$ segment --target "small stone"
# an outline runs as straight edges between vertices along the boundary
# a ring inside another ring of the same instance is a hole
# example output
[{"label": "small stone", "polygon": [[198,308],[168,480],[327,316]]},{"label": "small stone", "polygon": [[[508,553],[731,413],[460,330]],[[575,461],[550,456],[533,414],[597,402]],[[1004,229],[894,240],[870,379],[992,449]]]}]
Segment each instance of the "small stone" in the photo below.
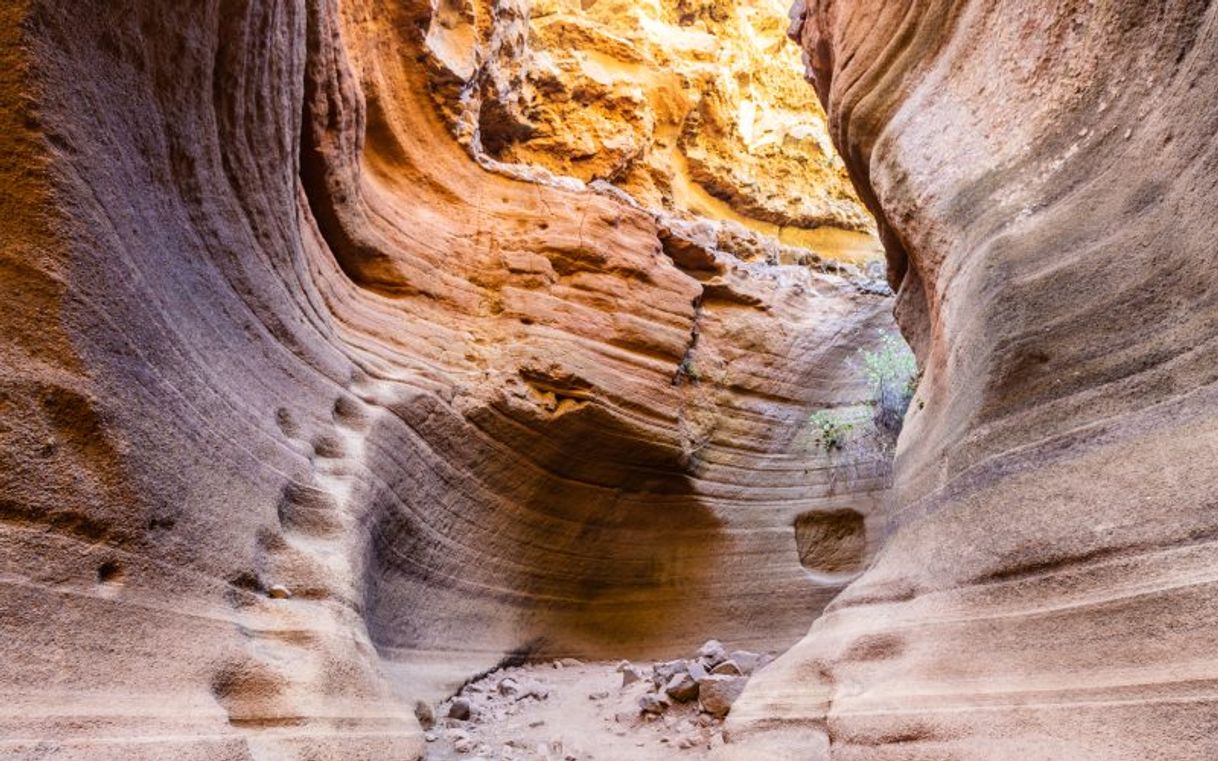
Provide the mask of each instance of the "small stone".
[{"label": "small stone", "polygon": [[760,654],[748,651],[738,650],[730,653],[728,659],[736,664],[743,675],[750,675],[757,670],[762,656]]},{"label": "small stone", "polygon": [[704,666],[698,661],[688,661],[686,672],[696,681],[708,676],[708,672]]},{"label": "small stone", "polygon": [[558,661],[563,667],[579,667],[583,665],[583,662],[577,659],[568,657],[569,658],[563,658]]},{"label": "small stone", "polygon": [[530,728],[537,728],[545,725],[545,720],[536,720],[529,723],[528,726]]},{"label": "small stone", "polygon": [[473,742],[467,738],[462,738],[454,742],[453,748],[456,752],[462,754],[470,753],[473,749]]},{"label": "small stone", "polygon": [[268,591],[268,596],[272,599],[287,599],[293,597],[291,592],[285,585],[277,584],[270,587]]},{"label": "small stone", "polygon": [[470,702],[467,698],[458,697],[453,700],[449,708],[448,717],[462,721],[469,720],[472,714],[472,707]]},{"label": "small stone", "polygon": [[534,680],[530,680],[520,685],[520,693],[516,699],[521,700],[531,697],[539,701],[548,699],[550,692],[549,688],[540,682]]},{"label": "small stone", "polygon": [[700,700],[703,710],[715,717],[724,717],[730,710],[731,706],[744,690],[748,680],[744,677],[720,675],[710,675],[698,683]]},{"label": "small stone", "polygon": [[625,687],[642,680],[643,676],[639,670],[633,666],[629,666],[628,668],[622,671],[622,687]]},{"label": "small stone", "polygon": [[743,672],[735,662],[729,659],[715,666],[711,671],[712,674],[719,675],[742,676]]},{"label": "small stone", "polygon": [[606,691],[598,691],[600,692],[590,693],[588,696],[589,700],[602,700],[608,697],[609,693]]},{"label": "small stone", "polygon": [[688,673],[688,662],[683,660],[673,660],[675,661],[662,662],[653,664],[652,671],[652,678],[653,682],[657,687],[661,687],[667,683],[674,674],[681,673]]},{"label": "small stone", "polygon": [[688,749],[692,748],[694,744],[690,741],[688,737],[681,737],[677,743],[677,747],[681,749]]},{"label": "small stone", "polygon": [[625,672],[626,670],[634,668],[633,664],[627,660],[622,660],[617,666],[615,670],[619,673]]},{"label": "small stone", "polygon": [[435,733],[431,732],[425,732],[424,735],[425,742],[432,743],[436,741],[438,737]]},{"label": "small stone", "polygon": [[639,697],[638,704],[641,711],[645,714],[660,715],[669,707],[670,703],[666,697],[649,693]]},{"label": "small stone", "polygon": [[688,673],[679,673],[673,675],[664,688],[665,693],[677,702],[689,702],[697,698],[699,691],[699,683]]},{"label": "small stone", "polygon": [[435,726],[435,716],[432,707],[424,701],[420,700],[415,702],[414,713],[422,729],[429,730]]},{"label": "small stone", "polygon": [[498,694],[508,697],[518,697],[521,693],[521,688],[518,682],[514,679],[510,677],[506,677],[499,681],[497,687]]},{"label": "small stone", "polygon": [[707,641],[698,651],[698,655],[707,665],[712,667],[727,659],[726,651],[723,645],[717,640],[712,639]]}]

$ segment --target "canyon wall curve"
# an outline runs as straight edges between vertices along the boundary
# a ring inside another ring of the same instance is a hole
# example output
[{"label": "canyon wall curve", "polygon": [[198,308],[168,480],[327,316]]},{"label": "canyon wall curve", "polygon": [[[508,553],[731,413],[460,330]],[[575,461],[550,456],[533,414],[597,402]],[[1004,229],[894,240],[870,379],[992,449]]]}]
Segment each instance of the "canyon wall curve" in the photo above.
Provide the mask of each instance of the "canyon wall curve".
[{"label": "canyon wall curve", "polygon": [[413,701],[432,700],[507,657],[651,657],[688,650],[710,635],[761,650],[790,646],[848,579],[812,579],[801,563],[797,516],[853,514],[847,571],[875,549],[889,465],[881,458],[820,452],[805,439],[811,410],[858,403],[866,391],[850,360],[892,324],[890,295],[857,272],[732,253],[720,230],[655,215],[618,195],[560,182],[525,182],[481,167],[453,137],[433,101],[422,49],[432,4],[370,0],[205,0],[185,2],[24,0],[0,8],[3,208],[3,427],[0,431],[0,631],[5,659],[0,751],[18,757],[165,759],[413,758],[422,744]]},{"label": "canyon wall curve", "polygon": [[908,2],[800,0],[792,11],[792,34],[806,50],[810,78],[830,115],[830,129],[863,197],[879,220],[898,300],[896,316],[919,356],[923,377],[899,445],[884,546],[864,574],[835,600],[803,641],[755,680],[732,713],[730,758],[869,759],[1206,759],[1215,757],[1218,530],[1218,270],[1214,269],[1218,195],[1218,6],[1204,1],[1011,3],[994,0]]}]

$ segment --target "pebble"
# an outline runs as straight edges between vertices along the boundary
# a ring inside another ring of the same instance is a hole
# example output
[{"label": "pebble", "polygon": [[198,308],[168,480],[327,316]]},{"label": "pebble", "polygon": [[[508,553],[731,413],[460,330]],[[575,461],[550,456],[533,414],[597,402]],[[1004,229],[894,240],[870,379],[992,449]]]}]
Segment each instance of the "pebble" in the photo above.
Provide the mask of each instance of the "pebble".
[{"label": "pebble", "polygon": [[268,596],[272,599],[287,599],[292,597],[292,593],[286,586],[279,584],[275,584],[268,589]]},{"label": "pebble", "polygon": [[448,717],[460,720],[468,720],[472,714],[472,707],[470,701],[465,698],[458,697],[453,700],[449,708]]}]

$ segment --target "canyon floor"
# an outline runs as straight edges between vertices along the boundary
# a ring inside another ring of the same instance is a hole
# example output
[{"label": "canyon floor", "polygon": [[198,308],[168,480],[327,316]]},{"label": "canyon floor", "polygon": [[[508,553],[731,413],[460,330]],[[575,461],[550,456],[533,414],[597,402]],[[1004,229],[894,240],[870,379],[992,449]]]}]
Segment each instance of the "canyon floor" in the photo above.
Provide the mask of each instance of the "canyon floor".
[{"label": "canyon floor", "polygon": [[[437,705],[418,708],[425,716],[426,759],[436,761],[463,759],[493,759],[497,761],[657,761],[675,758],[702,759],[723,744],[723,718],[728,706],[710,694],[711,685],[728,688],[727,702],[732,701],[749,677],[738,674],[734,658],[701,657],[651,664],[567,659],[502,667],[466,684],[457,694]],[[749,653],[745,670],[770,658]],[[697,695],[695,677],[700,677],[705,695]]]}]

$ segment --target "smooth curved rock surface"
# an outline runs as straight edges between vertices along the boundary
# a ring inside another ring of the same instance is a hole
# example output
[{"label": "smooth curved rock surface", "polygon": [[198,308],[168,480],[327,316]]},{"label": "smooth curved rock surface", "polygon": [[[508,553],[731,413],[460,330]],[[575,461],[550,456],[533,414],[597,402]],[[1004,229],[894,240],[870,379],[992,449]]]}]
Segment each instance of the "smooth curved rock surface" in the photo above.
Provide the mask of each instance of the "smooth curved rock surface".
[{"label": "smooth curved rock surface", "polygon": [[1214,268],[1218,209],[1218,6],[1207,2],[915,2],[809,0],[795,8],[793,32],[807,52],[812,80],[829,111],[831,131],[886,239],[899,320],[926,373],[899,446],[885,545],[872,566],[835,601],[802,643],[753,680],[732,714],[729,758],[868,759],[1211,759],[1218,753],[1218,541],[1218,269]]},{"label": "smooth curved rock surface", "polygon": [[[514,180],[480,168],[454,140],[432,102],[421,48],[432,4],[365,0],[142,2],[39,0],[0,7],[0,166],[2,417],[0,428],[0,753],[21,757],[158,759],[413,758],[422,746],[412,707],[507,657],[558,655],[644,656],[686,651],[711,633],[734,645],[763,651],[793,643],[846,579],[813,579],[800,563],[796,516],[860,512],[865,553],[877,538],[869,519],[888,480],[887,464],[864,451],[828,457],[807,443],[809,411],[858,401],[866,392],[847,361],[889,323],[890,301],[867,282],[802,266],[767,263],[762,242],[666,223],[609,195]],[[844,554],[859,554],[857,530]]]}]

